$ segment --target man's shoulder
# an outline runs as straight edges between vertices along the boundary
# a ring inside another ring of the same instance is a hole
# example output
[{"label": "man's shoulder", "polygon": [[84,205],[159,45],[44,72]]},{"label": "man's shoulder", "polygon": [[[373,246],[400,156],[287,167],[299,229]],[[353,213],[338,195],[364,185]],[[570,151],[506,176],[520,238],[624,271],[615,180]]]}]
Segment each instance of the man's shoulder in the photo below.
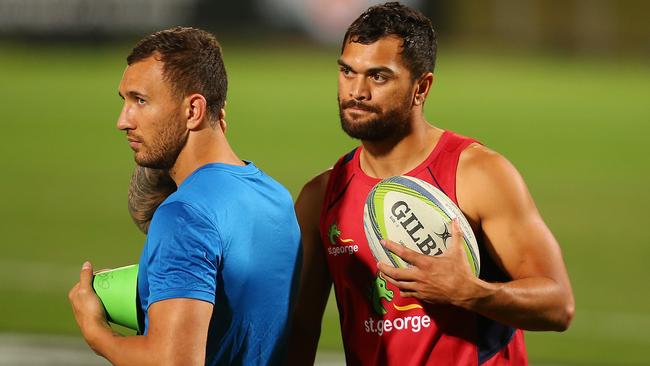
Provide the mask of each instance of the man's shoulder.
[{"label": "man's shoulder", "polygon": [[513,164],[501,154],[482,145],[472,144],[461,154],[458,166],[457,177],[457,195],[459,206],[471,217],[484,217],[486,211],[499,210],[522,196],[522,192],[527,192],[525,182]]},{"label": "man's shoulder", "polygon": [[154,218],[157,216],[166,218],[204,216],[203,211],[196,201],[189,200],[182,196],[175,193],[168,197],[158,208],[154,214]]},{"label": "man's shoulder", "polygon": [[268,214],[281,215],[293,214],[293,200],[288,190],[281,184],[250,162],[247,166],[227,166],[221,165],[207,166],[196,172],[171,195],[165,203],[179,202],[190,207],[219,226],[255,212],[263,211]]},{"label": "man's shoulder", "polygon": [[148,234],[148,236],[155,237],[166,237],[174,233],[185,233],[189,227],[204,233],[216,231],[216,226],[213,216],[201,209],[199,205],[177,198],[172,195],[157,208],[153,216]]},{"label": "man's shoulder", "polygon": [[333,168],[331,167],[317,175],[311,179],[304,185],[300,194],[301,196],[318,197],[323,198],[325,194],[327,188],[328,182],[332,173]]},{"label": "man's shoulder", "polygon": [[358,146],[340,157],[335,164],[317,175],[308,181],[303,187],[298,198],[297,205],[303,202],[307,202],[311,206],[320,206],[326,195],[328,187],[331,179],[338,179],[346,176],[351,172],[347,169],[351,166],[350,162],[354,160],[356,153],[359,148]]},{"label": "man's shoulder", "polygon": [[331,167],[308,181],[303,187],[295,203],[295,208],[299,221],[303,222],[311,222],[313,226],[318,224],[318,219],[325,196],[332,169]]},{"label": "man's shoulder", "polygon": [[185,190],[202,189],[206,186],[213,186],[216,179],[223,184],[230,185],[240,184],[250,177],[258,177],[265,174],[256,166],[250,162],[243,166],[226,164],[214,163],[207,164],[194,171],[178,189],[184,188]]},{"label": "man's shoulder", "polygon": [[333,167],[331,167],[315,176],[306,183],[303,187],[313,190],[322,190],[327,184],[333,170]]},{"label": "man's shoulder", "polygon": [[225,202],[245,196],[242,192],[253,186],[259,186],[261,182],[270,189],[273,189],[280,185],[250,162],[247,166],[238,166],[222,164],[208,164],[198,169],[194,172],[181,184],[179,188],[170,198],[186,202],[195,205],[201,206],[201,202],[218,200]]},{"label": "man's shoulder", "polygon": [[477,175],[482,176],[489,176],[495,174],[499,174],[512,172],[514,166],[501,154],[481,144],[474,142],[464,149],[460,155],[458,167],[459,171],[458,175],[460,179],[466,176],[476,177]]}]

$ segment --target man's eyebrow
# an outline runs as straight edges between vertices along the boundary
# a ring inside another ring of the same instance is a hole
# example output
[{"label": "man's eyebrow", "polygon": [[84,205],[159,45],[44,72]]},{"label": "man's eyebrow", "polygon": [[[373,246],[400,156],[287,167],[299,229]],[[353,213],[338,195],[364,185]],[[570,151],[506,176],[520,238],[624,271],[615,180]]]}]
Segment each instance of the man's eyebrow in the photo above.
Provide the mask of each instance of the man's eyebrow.
[{"label": "man's eyebrow", "polygon": [[378,66],[380,67],[375,67],[371,68],[366,71],[367,74],[374,75],[380,73],[390,74],[392,75],[396,73],[391,69],[388,67],[382,66]]},{"label": "man's eyebrow", "polygon": [[[380,73],[387,73],[392,75],[396,74],[395,73],[391,68],[383,66],[376,66],[378,67],[373,67],[366,70],[365,73],[368,74],[372,75]],[[337,62],[341,67],[348,69],[354,72],[356,72],[351,66],[345,63],[342,59],[338,59]]]},{"label": "man's eyebrow", "polygon": [[347,69],[349,69],[353,71],[354,71],[352,67],[344,62],[342,59],[338,59],[337,62],[337,64]]},{"label": "man's eyebrow", "polygon": [[[135,91],[129,91],[126,93],[129,97],[134,98],[143,98],[147,99],[148,97],[146,94]],[[118,91],[118,96],[119,94],[120,98],[124,99],[124,97],[120,91]]]}]

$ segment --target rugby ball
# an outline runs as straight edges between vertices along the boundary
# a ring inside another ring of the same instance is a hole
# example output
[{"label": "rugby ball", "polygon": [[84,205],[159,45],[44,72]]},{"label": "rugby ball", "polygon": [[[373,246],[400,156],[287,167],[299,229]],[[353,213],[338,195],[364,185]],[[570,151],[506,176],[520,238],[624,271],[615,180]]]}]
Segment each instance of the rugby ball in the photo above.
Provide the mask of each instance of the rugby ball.
[{"label": "rugby ball", "polygon": [[433,256],[443,254],[452,243],[452,220],[457,217],[463,236],[463,246],[474,275],[478,276],[480,272],[480,258],[476,238],[468,222],[458,207],[443,192],[427,182],[410,176],[395,176],[383,180],[376,184],[368,194],[364,207],[364,228],[368,243],[376,260],[392,265],[397,268],[407,268],[409,264],[381,245],[380,240],[387,239],[420,253]]}]

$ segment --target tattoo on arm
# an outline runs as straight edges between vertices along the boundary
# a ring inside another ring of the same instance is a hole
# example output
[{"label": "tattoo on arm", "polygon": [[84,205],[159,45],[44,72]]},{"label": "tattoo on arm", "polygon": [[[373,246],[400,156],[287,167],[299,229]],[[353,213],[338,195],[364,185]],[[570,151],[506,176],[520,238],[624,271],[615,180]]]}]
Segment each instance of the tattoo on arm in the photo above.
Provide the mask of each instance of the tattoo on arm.
[{"label": "tattoo on arm", "polygon": [[129,212],[134,222],[142,232],[146,234],[153,215],[158,206],[172,193],[177,189],[175,183],[171,178],[166,170],[155,169],[136,166],[133,173],[130,184],[128,194],[128,206]]}]

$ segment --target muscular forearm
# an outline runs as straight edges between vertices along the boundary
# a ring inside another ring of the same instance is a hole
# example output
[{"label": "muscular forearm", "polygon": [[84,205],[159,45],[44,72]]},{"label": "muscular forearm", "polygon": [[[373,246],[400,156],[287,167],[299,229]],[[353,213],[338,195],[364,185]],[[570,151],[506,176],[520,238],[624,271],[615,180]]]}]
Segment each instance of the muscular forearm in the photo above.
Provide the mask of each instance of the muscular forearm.
[{"label": "muscular forearm", "polygon": [[114,333],[107,321],[105,311],[99,298],[92,288],[92,263],[84,262],[80,274],[80,281],[70,290],[68,295],[76,321],[88,345],[98,354],[106,358],[115,365],[203,365],[205,360],[207,336],[213,305],[207,302],[184,298],[177,298],[158,301],[148,307],[148,326],[146,335],[125,337]]},{"label": "muscular forearm", "polygon": [[563,286],[551,279],[540,277],[521,279],[505,283],[488,283],[477,279],[474,285],[476,289],[475,296],[459,305],[502,323],[526,330],[549,330],[562,331],[568,328],[574,313],[574,302],[571,294],[566,292]]},{"label": "muscular forearm", "polygon": [[113,332],[108,326],[95,329],[88,335],[84,334],[89,345],[97,354],[107,359],[114,365],[118,366],[179,365],[203,365],[205,362],[205,356],[203,352],[186,352],[175,350],[175,342],[169,342],[165,339],[156,339],[149,336],[123,336]]},{"label": "muscular forearm", "polygon": [[114,365],[123,366],[132,365],[161,365],[163,360],[160,357],[161,353],[156,351],[149,339],[145,336],[123,336],[115,333],[107,326],[103,327],[97,326],[96,328],[84,331],[84,336],[87,342],[94,352],[110,361]]},{"label": "muscular forearm", "polygon": [[[380,262],[377,268],[384,274],[384,278],[399,288],[402,297],[414,297],[427,302],[437,304],[450,304],[461,307],[502,323],[526,330],[566,330],[574,314],[574,300],[568,279],[549,263],[543,271],[528,268],[513,272],[517,274],[516,279],[505,283],[491,283],[482,280],[473,275],[461,243],[460,229],[455,221],[452,227],[452,244],[446,253],[435,257],[427,256],[404,247],[389,240],[382,242],[384,247],[413,265],[409,268],[399,268]],[[538,272],[546,272],[552,275],[543,275]]]}]

